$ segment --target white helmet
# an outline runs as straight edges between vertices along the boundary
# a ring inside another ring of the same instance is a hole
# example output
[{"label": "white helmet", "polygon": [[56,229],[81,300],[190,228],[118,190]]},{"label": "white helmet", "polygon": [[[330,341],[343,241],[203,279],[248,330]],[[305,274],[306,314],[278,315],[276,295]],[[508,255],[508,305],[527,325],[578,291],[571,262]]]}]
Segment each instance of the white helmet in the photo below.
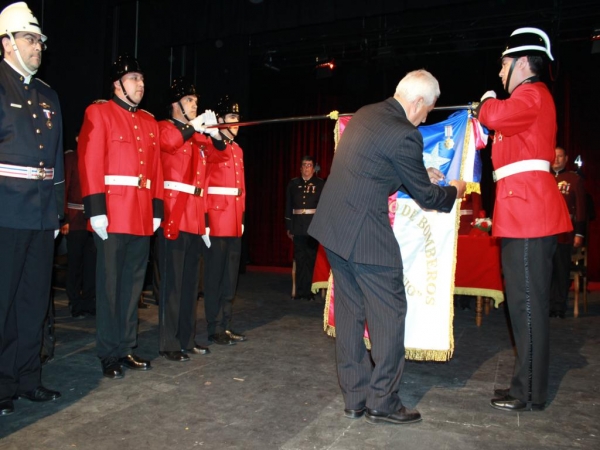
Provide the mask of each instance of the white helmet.
[{"label": "white helmet", "polygon": [[528,27],[515,29],[511,35],[501,56],[516,57],[534,55],[545,57],[551,61],[555,60],[551,53],[549,36],[544,31],[538,28]]},{"label": "white helmet", "polygon": [[38,22],[25,2],[18,2],[10,5],[3,9],[0,15],[0,36],[9,35],[18,32],[32,32],[40,35],[42,42],[46,41],[48,37],[43,34]]}]

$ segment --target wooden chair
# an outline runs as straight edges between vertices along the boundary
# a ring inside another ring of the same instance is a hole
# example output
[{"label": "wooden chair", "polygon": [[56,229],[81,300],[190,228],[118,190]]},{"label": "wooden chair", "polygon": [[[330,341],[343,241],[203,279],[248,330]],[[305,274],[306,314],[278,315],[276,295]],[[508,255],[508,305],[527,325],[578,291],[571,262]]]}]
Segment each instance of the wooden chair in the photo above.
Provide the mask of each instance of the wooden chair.
[{"label": "wooden chair", "polygon": [[583,300],[584,312],[587,312],[587,248],[584,246],[576,248],[572,256],[572,262],[571,266],[570,277],[573,281],[574,297],[574,317],[577,318],[579,314],[579,305],[580,287],[583,293]]}]

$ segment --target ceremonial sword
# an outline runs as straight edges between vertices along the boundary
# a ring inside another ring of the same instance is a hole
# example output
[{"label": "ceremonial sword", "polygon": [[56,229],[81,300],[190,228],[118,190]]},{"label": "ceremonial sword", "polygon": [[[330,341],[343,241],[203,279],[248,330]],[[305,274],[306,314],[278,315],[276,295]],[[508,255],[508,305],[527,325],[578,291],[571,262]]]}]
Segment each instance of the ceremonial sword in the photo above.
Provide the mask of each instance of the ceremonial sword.
[{"label": "ceremonial sword", "polygon": [[[339,117],[352,116],[354,113],[343,113],[341,114],[336,111],[331,112],[331,113],[323,115],[317,115],[301,116],[282,118],[259,120],[254,121],[238,122],[222,123],[206,126],[206,128],[220,128],[238,127],[258,125],[267,124],[306,121],[328,119],[337,120]],[[473,103],[465,105],[444,106],[434,107],[433,111],[456,110],[471,110],[477,107],[478,103],[473,102]]]}]

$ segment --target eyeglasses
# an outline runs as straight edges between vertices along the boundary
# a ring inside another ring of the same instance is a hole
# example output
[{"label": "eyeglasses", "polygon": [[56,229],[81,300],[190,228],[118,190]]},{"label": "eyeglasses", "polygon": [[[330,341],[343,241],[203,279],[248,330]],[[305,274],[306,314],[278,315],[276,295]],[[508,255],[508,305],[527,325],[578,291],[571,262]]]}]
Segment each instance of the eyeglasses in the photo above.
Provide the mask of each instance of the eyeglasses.
[{"label": "eyeglasses", "polygon": [[39,44],[42,51],[44,51],[47,49],[47,45],[40,39],[38,39],[30,35],[25,35],[27,36],[20,36],[19,38],[24,40],[27,41],[30,46],[35,46],[35,45]]},{"label": "eyeglasses", "polygon": [[302,167],[313,167],[313,164],[311,163],[302,163]]}]

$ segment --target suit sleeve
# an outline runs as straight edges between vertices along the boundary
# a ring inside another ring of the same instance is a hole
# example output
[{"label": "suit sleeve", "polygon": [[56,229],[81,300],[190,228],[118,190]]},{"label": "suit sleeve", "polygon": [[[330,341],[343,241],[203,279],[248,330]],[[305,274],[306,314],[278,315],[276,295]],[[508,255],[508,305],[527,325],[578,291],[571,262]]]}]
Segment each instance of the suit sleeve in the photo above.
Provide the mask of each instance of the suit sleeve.
[{"label": "suit sleeve", "polygon": [[287,186],[286,193],[285,216],[285,225],[287,231],[291,231],[292,227],[292,212],[293,214],[292,207],[292,191],[293,185],[291,180]]},{"label": "suit sleeve", "polygon": [[105,160],[106,156],[105,147],[107,139],[106,136],[106,129],[99,109],[99,105],[91,105],[86,110],[82,127],[79,135],[78,146],[80,182],[84,206],[85,216],[88,218],[98,215],[107,214],[105,187],[104,177],[105,175]]},{"label": "suit sleeve", "polygon": [[585,236],[586,230],[586,193],[584,187],[583,180],[581,177],[577,177],[577,181],[575,184],[576,206],[575,214],[574,227],[574,231],[576,235]]},{"label": "suit sleeve", "polygon": [[[154,167],[156,168],[154,179],[152,182],[152,187],[153,197],[152,202],[153,214],[153,218],[164,219],[164,179],[162,163],[161,161],[160,148],[158,148],[154,153]],[[156,131],[159,135],[159,142],[161,142],[162,134],[157,122],[156,125]]]},{"label": "suit sleeve", "polygon": [[[54,186],[58,217],[59,221],[63,219],[65,208],[65,194],[66,196],[64,177],[64,156],[62,122],[60,131],[56,153],[54,171]],[[60,110],[60,105],[57,99],[57,105],[59,117],[61,117],[61,123],[62,121],[62,114]]]},{"label": "suit sleeve", "polygon": [[441,187],[432,183],[429,178],[427,171],[423,163],[423,143],[422,136],[418,130],[414,129],[409,132],[398,144],[400,148],[395,151],[393,157],[393,163],[403,185],[410,196],[422,207],[428,209],[435,209],[444,212],[450,212],[456,199],[457,191],[455,187],[449,186]]},{"label": "suit sleeve", "polygon": [[540,93],[536,90],[524,85],[520,87],[506,100],[500,100],[493,98],[489,98],[480,105],[479,109],[478,118],[483,125],[490,129],[495,130],[501,129],[504,136],[512,136],[528,130],[537,118],[541,105]]},{"label": "suit sleeve", "polygon": [[178,128],[168,121],[159,121],[160,143],[160,151],[170,154],[175,154],[182,146],[187,139],[191,138],[194,133],[190,133],[186,139],[186,134],[182,129]]}]

